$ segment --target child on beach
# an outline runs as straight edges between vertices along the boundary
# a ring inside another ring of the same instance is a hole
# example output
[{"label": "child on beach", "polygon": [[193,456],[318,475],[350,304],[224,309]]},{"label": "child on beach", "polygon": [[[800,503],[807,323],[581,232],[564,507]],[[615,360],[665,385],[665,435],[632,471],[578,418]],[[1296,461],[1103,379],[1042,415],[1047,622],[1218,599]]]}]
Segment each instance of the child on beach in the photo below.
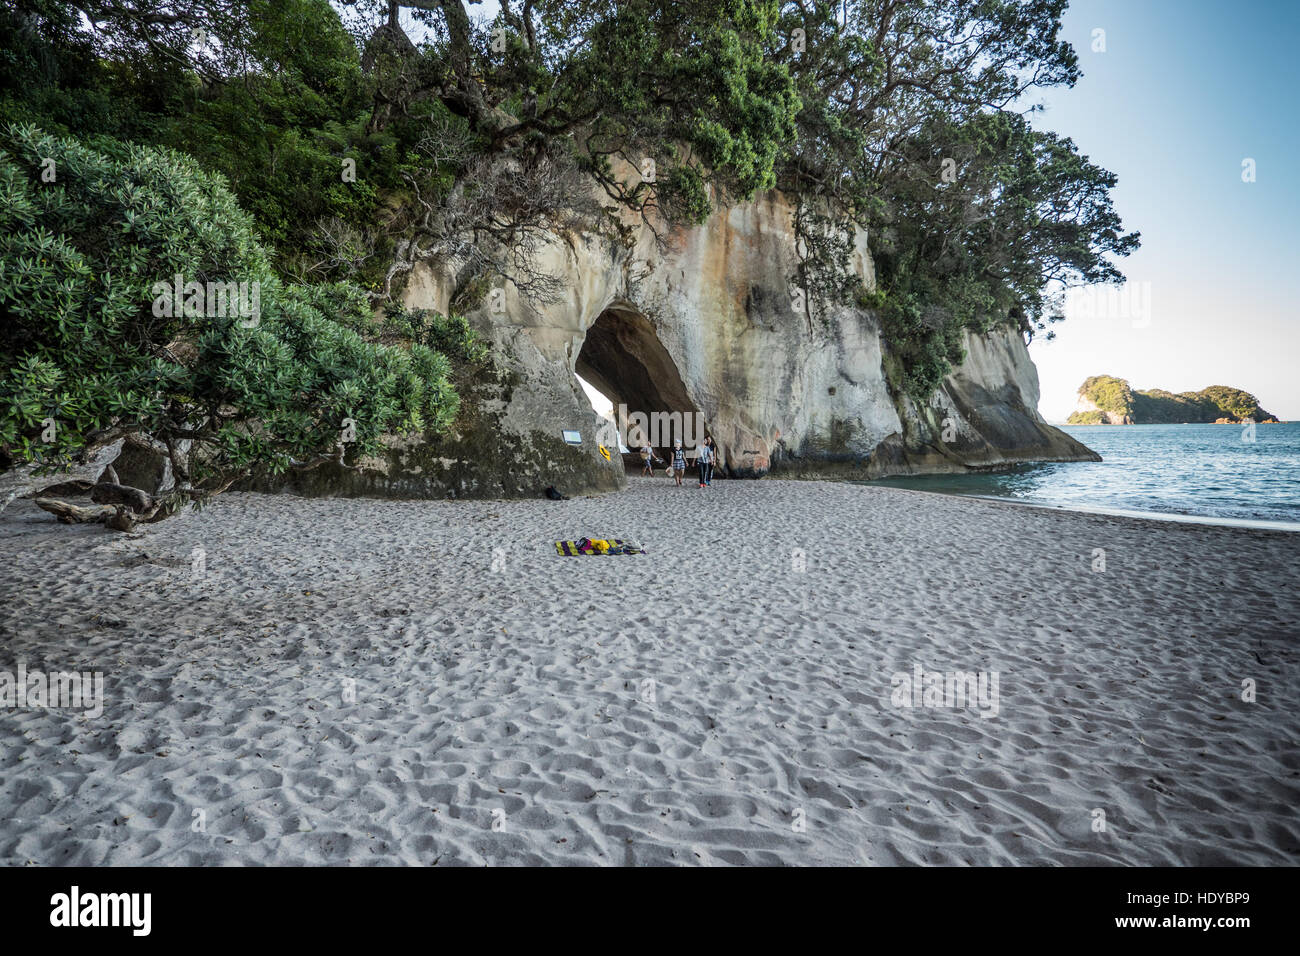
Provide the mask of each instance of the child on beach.
[{"label": "child on beach", "polygon": [[685,454],[683,449],[681,440],[676,440],[674,446],[672,464],[673,475],[675,479],[677,486],[682,486],[682,479],[686,465]]},{"label": "child on beach", "polygon": [[654,453],[652,447],[647,443],[641,447],[640,454],[643,461],[643,474],[653,477],[654,473],[653,471]]}]

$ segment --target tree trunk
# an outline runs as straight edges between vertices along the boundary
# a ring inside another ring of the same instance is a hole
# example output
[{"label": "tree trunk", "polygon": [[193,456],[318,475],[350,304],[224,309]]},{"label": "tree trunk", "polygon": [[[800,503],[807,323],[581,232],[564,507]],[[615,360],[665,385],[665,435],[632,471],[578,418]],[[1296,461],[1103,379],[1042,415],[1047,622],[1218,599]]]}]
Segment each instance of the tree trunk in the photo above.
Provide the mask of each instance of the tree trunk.
[{"label": "tree trunk", "polygon": [[61,523],[69,524],[76,523],[103,523],[111,516],[115,516],[118,509],[108,505],[97,505],[93,507],[83,507],[69,504],[56,499],[42,498],[37,498],[34,503],[39,507],[55,515]]}]

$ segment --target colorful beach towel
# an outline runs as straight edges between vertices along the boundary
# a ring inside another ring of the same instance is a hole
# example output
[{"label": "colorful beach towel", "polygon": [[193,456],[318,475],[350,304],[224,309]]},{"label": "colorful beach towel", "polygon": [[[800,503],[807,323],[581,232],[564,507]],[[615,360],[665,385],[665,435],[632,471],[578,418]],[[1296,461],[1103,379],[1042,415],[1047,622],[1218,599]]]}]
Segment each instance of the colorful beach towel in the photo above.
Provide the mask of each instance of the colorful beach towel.
[{"label": "colorful beach towel", "polygon": [[565,556],[592,555],[613,555],[646,553],[644,549],[634,543],[619,539],[595,539],[586,538],[576,541],[556,541],[555,546],[558,554]]}]

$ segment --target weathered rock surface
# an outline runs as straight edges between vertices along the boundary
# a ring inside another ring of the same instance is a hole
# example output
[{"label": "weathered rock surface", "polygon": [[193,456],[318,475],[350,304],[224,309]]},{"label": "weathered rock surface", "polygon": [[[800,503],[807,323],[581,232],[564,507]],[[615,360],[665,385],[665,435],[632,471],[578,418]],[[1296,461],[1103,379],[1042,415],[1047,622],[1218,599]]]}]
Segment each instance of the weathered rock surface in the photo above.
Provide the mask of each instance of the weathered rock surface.
[{"label": "weathered rock surface", "polygon": [[[164,494],[176,487],[171,458],[165,450],[141,440],[136,436],[128,436],[118,456],[112,463],[120,484],[142,490],[152,495]],[[180,446],[188,452],[189,441],[181,441]]]},{"label": "weathered rock surface", "polygon": [[[537,262],[563,281],[563,299],[547,305],[528,304],[508,285],[469,316],[492,348],[500,379],[479,384],[466,399],[467,413],[454,435],[429,443],[395,445],[387,457],[351,472],[331,467],[292,480],[299,492],[427,497],[536,495],[552,483],[569,494],[618,488],[624,480],[616,444],[581,391],[575,372],[633,411],[699,413],[720,449],[723,473],[741,478],[773,473],[875,477],[887,474],[998,468],[1023,461],[1097,459],[1091,451],[1038,416],[1038,375],[1020,336],[1010,328],[966,340],[967,357],[925,406],[892,396],[884,375],[879,325],[870,310],[842,306],[811,318],[796,306],[788,280],[795,270],[795,243],[788,200],[772,192],[745,203],[719,209],[703,226],[665,231],[666,249],[646,224],[627,218],[623,230],[599,229],[555,238]],[[417,268],[404,294],[407,305],[447,311],[453,283],[427,268]],[[854,266],[869,288],[875,281],[864,235],[859,237]],[[580,431],[582,445],[565,445],[561,431]],[[598,451],[601,443],[612,452],[609,462]]]}]

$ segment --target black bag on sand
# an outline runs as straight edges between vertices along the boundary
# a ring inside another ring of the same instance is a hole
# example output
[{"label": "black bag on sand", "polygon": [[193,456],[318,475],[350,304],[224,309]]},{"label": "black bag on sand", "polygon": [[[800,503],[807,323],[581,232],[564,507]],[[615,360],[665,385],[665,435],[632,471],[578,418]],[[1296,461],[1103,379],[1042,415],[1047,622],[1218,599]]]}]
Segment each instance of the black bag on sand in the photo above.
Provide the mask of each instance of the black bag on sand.
[{"label": "black bag on sand", "polygon": [[545,490],[545,496],[551,500],[569,500],[569,496],[561,494],[554,486],[548,486]]}]

